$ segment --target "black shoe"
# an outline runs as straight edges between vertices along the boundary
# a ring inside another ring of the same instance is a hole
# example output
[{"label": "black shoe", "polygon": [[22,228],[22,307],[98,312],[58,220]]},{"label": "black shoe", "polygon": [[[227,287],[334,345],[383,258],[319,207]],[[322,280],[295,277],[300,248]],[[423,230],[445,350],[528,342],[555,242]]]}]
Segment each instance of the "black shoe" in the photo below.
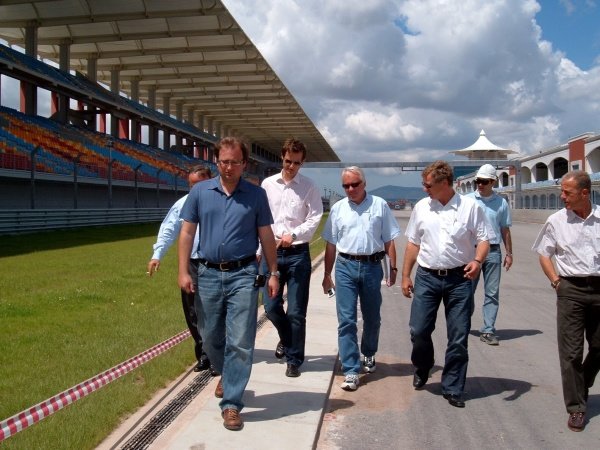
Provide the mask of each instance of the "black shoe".
[{"label": "black shoe", "polygon": [[220,375],[220,374],[215,367],[211,364],[209,369],[210,371],[211,376],[216,376]]},{"label": "black shoe", "polygon": [[465,403],[461,395],[457,394],[449,394],[443,393],[443,398],[447,400],[450,405],[459,408],[463,408],[465,407]]},{"label": "black shoe", "polygon": [[415,370],[413,378],[413,387],[416,389],[421,389],[427,382],[429,374],[427,373],[424,374],[418,370]]},{"label": "black shoe", "polygon": [[281,341],[279,341],[276,348],[275,352],[275,356],[277,359],[281,359],[283,358],[285,354],[285,350]]},{"label": "black shoe", "polygon": [[199,372],[203,370],[209,369],[210,365],[210,363],[209,359],[205,356],[203,356],[198,363],[194,368],[194,372]]},{"label": "black shoe", "polygon": [[300,375],[299,367],[293,364],[288,363],[287,366],[287,368],[285,374],[288,377],[299,377]]}]

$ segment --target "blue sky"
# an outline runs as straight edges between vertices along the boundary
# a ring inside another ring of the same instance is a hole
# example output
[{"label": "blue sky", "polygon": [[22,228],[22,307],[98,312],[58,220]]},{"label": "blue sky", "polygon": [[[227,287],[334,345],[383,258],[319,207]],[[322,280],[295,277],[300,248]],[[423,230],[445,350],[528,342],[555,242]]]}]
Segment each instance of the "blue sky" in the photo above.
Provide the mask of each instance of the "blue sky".
[{"label": "blue sky", "polygon": [[582,0],[572,1],[546,0],[540,2],[541,10],[536,16],[536,20],[542,29],[542,38],[553,43],[555,49],[565,52],[566,56],[582,69],[587,70],[598,64],[600,55],[600,4],[596,1]]},{"label": "blue sky", "polygon": [[[222,0],[225,5],[292,93],[343,162],[427,161],[453,158],[450,151],[467,147],[476,141],[482,128],[494,144],[517,151],[520,156],[531,155],[566,142],[572,137],[585,132],[600,132],[600,0]],[[397,169],[367,170],[367,184],[370,189],[385,185],[416,186],[420,183],[419,173],[401,174]],[[321,187],[341,192],[339,170],[302,169],[305,174],[317,180]],[[18,108],[18,91],[2,79],[2,104]]]}]

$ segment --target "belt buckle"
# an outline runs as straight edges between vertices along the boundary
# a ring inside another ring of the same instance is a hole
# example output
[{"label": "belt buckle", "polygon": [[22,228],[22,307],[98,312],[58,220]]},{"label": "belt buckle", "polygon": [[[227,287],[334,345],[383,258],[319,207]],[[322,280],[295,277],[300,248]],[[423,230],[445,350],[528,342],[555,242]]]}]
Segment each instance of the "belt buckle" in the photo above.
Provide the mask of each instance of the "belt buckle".
[{"label": "belt buckle", "polygon": [[226,262],[220,262],[219,264],[218,262],[219,270],[222,271],[229,271],[230,269],[228,264],[230,263]]},{"label": "belt buckle", "polygon": [[437,270],[438,276],[444,276],[444,277],[448,275],[448,270],[446,269],[439,269]]}]

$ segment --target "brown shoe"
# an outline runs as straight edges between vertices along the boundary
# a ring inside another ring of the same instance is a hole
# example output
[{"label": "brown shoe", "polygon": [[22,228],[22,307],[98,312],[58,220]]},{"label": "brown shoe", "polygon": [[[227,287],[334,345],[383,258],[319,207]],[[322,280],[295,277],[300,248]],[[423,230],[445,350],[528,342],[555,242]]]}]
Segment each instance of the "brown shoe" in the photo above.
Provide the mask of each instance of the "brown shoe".
[{"label": "brown shoe", "polygon": [[567,423],[568,427],[571,431],[578,432],[582,431],[585,427],[585,412],[573,412],[569,414],[569,418]]},{"label": "brown shoe", "polygon": [[219,398],[223,398],[224,393],[223,392],[222,378],[220,378],[214,392],[215,397]]},{"label": "brown shoe", "polygon": [[222,411],[222,416],[224,420],[223,424],[226,429],[235,431],[243,429],[243,422],[241,418],[238,410],[231,408],[227,408]]}]

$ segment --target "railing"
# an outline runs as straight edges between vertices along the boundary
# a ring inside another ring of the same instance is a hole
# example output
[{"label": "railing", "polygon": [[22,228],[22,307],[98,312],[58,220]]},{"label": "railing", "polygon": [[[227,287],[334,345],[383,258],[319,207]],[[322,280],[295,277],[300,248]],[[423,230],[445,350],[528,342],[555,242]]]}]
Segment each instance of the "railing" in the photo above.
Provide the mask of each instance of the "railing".
[{"label": "railing", "polygon": [[140,208],[136,209],[65,209],[59,210],[55,209],[39,210],[0,210],[0,234],[18,234],[59,229],[93,226],[136,223],[161,222],[168,211],[168,208]]}]

